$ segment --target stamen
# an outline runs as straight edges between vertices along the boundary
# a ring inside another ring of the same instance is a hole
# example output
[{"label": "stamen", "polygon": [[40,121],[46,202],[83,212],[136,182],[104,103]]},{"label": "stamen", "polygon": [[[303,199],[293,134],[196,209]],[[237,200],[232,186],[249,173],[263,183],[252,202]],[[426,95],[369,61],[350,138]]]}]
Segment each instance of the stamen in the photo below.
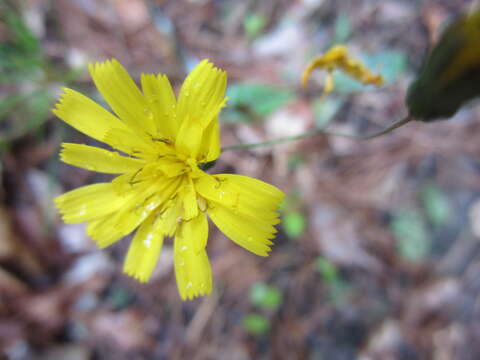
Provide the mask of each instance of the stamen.
[{"label": "stamen", "polygon": [[132,186],[141,182],[140,180],[135,182],[134,181],[135,177],[143,170],[143,167],[141,168],[135,172],[131,179],[129,180],[129,184]]}]

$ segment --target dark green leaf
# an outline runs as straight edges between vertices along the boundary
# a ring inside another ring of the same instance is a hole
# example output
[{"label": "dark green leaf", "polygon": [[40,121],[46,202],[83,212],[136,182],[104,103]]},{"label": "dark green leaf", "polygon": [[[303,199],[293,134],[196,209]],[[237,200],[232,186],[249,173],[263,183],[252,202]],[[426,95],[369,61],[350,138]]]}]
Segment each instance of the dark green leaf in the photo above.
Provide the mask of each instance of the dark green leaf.
[{"label": "dark green leaf", "polygon": [[262,315],[254,314],[247,314],[243,319],[242,323],[245,330],[251,334],[256,336],[260,336],[264,335],[269,331],[270,325],[269,320]]}]

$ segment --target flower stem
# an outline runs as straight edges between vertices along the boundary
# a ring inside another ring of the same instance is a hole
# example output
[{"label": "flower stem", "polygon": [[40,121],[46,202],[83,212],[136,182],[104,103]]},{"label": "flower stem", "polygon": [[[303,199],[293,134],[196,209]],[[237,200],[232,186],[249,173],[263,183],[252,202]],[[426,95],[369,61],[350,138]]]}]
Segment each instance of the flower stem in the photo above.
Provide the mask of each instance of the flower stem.
[{"label": "flower stem", "polygon": [[388,133],[404,125],[413,120],[413,118],[409,115],[401,120],[396,122],[390,126],[378,132],[368,135],[363,136],[351,134],[340,133],[324,130],[326,129],[314,129],[298,135],[283,137],[262,142],[254,143],[245,143],[237,144],[226,146],[222,148],[222,152],[229,150],[233,150],[271,146],[287,142],[294,141],[305,138],[310,137],[316,136],[321,134],[340,137],[349,138],[355,140],[367,140],[375,138]]}]

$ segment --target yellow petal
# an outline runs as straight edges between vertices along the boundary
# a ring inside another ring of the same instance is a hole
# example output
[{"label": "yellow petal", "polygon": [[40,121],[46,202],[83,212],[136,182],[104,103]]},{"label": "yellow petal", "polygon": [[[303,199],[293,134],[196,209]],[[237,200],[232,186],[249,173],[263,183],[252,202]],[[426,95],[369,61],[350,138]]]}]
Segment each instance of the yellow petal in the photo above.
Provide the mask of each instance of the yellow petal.
[{"label": "yellow petal", "polygon": [[122,173],[139,170],[146,162],[142,160],[122,156],[118,153],[109,151],[99,148],[81,144],[63,143],[62,146],[63,147],[60,155],[62,161],[68,164],[94,171],[106,173]]},{"label": "yellow petal", "polygon": [[208,214],[219,229],[236,243],[257,255],[266,256],[270,250],[269,246],[277,231],[274,226],[279,222],[277,210],[280,202],[284,195],[281,191],[273,186],[259,180],[244,176],[228,174],[205,176],[197,180],[196,189],[201,196],[208,200]]},{"label": "yellow petal", "polygon": [[198,158],[198,162],[208,162],[216,160],[220,156],[221,150],[220,133],[218,119],[214,119],[205,130],[202,139],[202,143],[200,147]]},{"label": "yellow petal", "polygon": [[217,227],[229,238],[237,244],[250,251],[260,256],[268,256],[271,249],[269,245],[274,244],[269,240],[274,238],[275,231],[273,227],[270,229],[261,228],[256,225],[265,223],[260,221],[256,222],[253,218],[236,214],[229,209],[222,206],[215,206],[208,209],[208,214]]},{"label": "yellow petal", "polygon": [[165,209],[160,216],[160,220],[162,223],[162,231],[165,236],[174,236],[178,226],[180,223],[182,218],[182,214],[181,201],[177,198],[173,199],[165,204]]},{"label": "yellow petal", "polygon": [[179,227],[176,234],[174,242],[174,259],[177,284],[180,295],[183,300],[210,294],[212,289],[212,282],[211,267],[204,246],[194,245],[198,242],[200,244],[205,244],[208,236],[208,224],[203,213],[196,218],[190,221],[182,223]]},{"label": "yellow petal", "polygon": [[226,184],[223,178],[216,175],[205,174],[205,175],[195,180],[195,187],[198,193],[210,202],[220,203],[224,206],[234,209],[234,208],[238,207],[239,195],[238,191],[230,191],[224,186],[229,184]]},{"label": "yellow petal", "polygon": [[189,220],[196,217],[198,214],[198,207],[196,193],[194,185],[191,179],[189,178],[187,183],[181,188],[180,198],[182,199],[184,215],[183,216],[184,219]]},{"label": "yellow petal", "polygon": [[124,264],[124,272],[142,282],[147,282],[150,278],[159,258],[163,242],[163,235],[159,227],[160,222],[155,222],[155,217],[151,216],[140,226],[131,242]]},{"label": "yellow petal", "polygon": [[164,157],[159,159],[156,163],[157,168],[163,172],[164,176],[171,177],[176,177],[181,175],[185,173],[186,167],[184,162],[179,160],[174,157]]},{"label": "yellow petal", "polygon": [[106,142],[113,147],[125,153],[135,156],[144,158],[148,158],[153,156],[157,156],[155,149],[155,144],[150,138],[144,137],[132,132],[129,128],[124,129],[114,128],[108,131],[105,135],[105,142]]},{"label": "yellow petal", "polygon": [[325,79],[324,92],[325,96],[326,95],[330,94],[333,90],[335,86],[334,78],[332,72],[328,72]]},{"label": "yellow petal", "polygon": [[114,112],[135,132],[139,134],[149,133],[150,134],[156,134],[156,128],[153,114],[147,101],[138,88],[128,73],[117,60],[113,59],[102,63],[90,64],[89,69],[91,75],[97,88]]},{"label": "yellow petal", "polygon": [[177,134],[179,125],[177,121],[176,112],[176,99],[172,88],[167,76],[161,74],[157,75],[151,74],[142,74],[141,79],[142,89],[153,113],[157,130],[157,136],[168,138],[169,140],[174,141]]},{"label": "yellow petal", "polygon": [[322,55],[315,58],[310,63],[305,69],[302,75],[302,86],[306,87],[311,74],[314,69],[318,68],[326,70],[328,73],[324,90],[324,94],[330,93],[334,87],[334,81],[331,72],[336,69],[343,71],[347,75],[364,84],[371,84],[377,86],[383,85],[384,81],[381,75],[374,74],[363,64],[358,60],[352,57],[348,53],[348,49],[343,45],[335,45]]},{"label": "yellow petal", "polygon": [[[107,247],[122,237],[129,234],[154,212],[166,202],[173,194],[178,186],[178,179],[165,179],[165,181],[146,181],[140,185],[132,188],[128,193],[124,194],[126,200],[121,209],[112,215],[91,223],[87,227],[87,233],[97,244],[101,248]],[[115,185],[111,186],[115,189]]]},{"label": "yellow petal", "polygon": [[208,220],[205,214],[201,213],[196,217],[188,221],[183,224],[183,236],[190,241],[193,245],[194,251],[198,253],[204,250],[206,246],[208,237]]},{"label": "yellow petal", "polygon": [[151,211],[148,211],[143,208],[139,209],[124,208],[110,216],[108,216],[101,219],[90,222],[87,227],[87,233],[96,243],[101,249],[109,246],[123,237],[129,234],[143,222],[145,218],[149,215]]},{"label": "yellow petal", "polygon": [[59,196],[54,200],[59,211],[63,216],[64,223],[78,223],[85,222],[104,217],[120,209],[125,203],[126,199],[116,194],[111,183],[98,183],[81,187]]},{"label": "yellow petal", "polygon": [[176,147],[178,152],[189,157],[196,158],[199,152],[202,140],[204,130],[199,122],[192,122],[187,119],[183,121],[180,127],[177,138]]},{"label": "yellow petal", "polygon": [[108,130],[115,128],[126,130],[126,126],[121,121],[108,111],[87,97],[71,89],[65,88],[64,91],[52,112],[65,122],[79,131],[97,140],[108,143],[104,138]]},{"label": "yellow petal", "polygon": [[206,175],[196,180],[195,185],[197,192],[208,200],[221,204],[226,207],[230,207],[233,210],[240,211],[247,215],[254,214],[262,218],[271,218],[270,214],[278,209],[280,201],[285,197],[284,193],[274,186],[262,181],[250,177],[233,174],[226,174],[210,175]]},{"label": "yellow petal", "polygon": [[[93,239],[99,248],[104,248],[116,242],[121,239],[124,235],[120,229],[116,227],[117,218],[116,214],[112,214],[112,216],[105,217],[89,222],[87,226],[87,235]],[[133,231],[135,227],[130,230]]]},{"label": "yellow petal", "polygon": [[[176,140],[176,144],[179,151],[185,154],[189,154],[196,158],[200,149],[203,133],[211,121],[215,121],[219,112],[226,102],[225,93],[227,81],[226,73],[216,68],[207,60],[202,60],[187,77],[181,88],[177,108],[177,115],[180,122],[180,131]],[[190,134],[187,129],[195,129]]]},{"label": "yellow petal", "polygon": [[101,249],[109,246],[117,241],[121,238],[129,234],[134,230],[161,204],[161,200],[156,197],[148,199],[151,195],[151,189],[146,189],[146,194],[137,193],[129,194],[124,204],[117,212],[113,213],[109,216],[90,222],[87,227],[87,233],[96,243]]}]

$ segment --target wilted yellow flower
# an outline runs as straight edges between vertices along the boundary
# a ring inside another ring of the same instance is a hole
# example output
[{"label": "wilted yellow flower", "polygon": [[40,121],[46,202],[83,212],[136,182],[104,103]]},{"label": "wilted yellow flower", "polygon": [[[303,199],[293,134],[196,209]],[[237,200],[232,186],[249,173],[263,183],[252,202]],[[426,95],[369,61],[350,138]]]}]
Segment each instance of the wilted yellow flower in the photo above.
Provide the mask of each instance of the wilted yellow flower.
[{"label": "wilted yellow flower", "polygon": [[376,75],[372,73],[359,61],[351,57],[348,53],[348,49],[342,45],[335,45],[324,54],[312,60],[308,66],[305,69],[302,76],[302,86],[306,87],[312,71],[317,68],[323,69],[327,71],[327,76],[325,82],[324,91],[325,95],[329,93],[334,89],[333,71],[337,69],[342,71],[351,77],[364,84],[370,84],[378,86],[382,85],[384,81],[380,75]]},{"label": "wilted yellow flower", "polygon": [[66,223],[88,222],[87,232],[101,248],[108,246],[135,230],[124,265],[125,272],[143,282],[148,281],[157,262],[165,237],[174,237],[174,255],[175,271],[179,293],[183,299],[209,294],[212,289],[211,267],[205,250],[208,234],[207,214],[222,232],[240,246],[260,256],[267,256],[276,232],[274,225],[279,222],[277,208],[284,194],[274,186],[249,177],[230,174],[210,175],[200,169],[198,165],[216,160],[221,153],[218,114],[226,102],[225,93],[227,80],[226,73],[216,68],[205,59],[186,78],[177,100],[166,75],[141,74],[142,93],[123,67],[115,59],[98,64],[91,65],[89,69],[96,86],[116,116],[80,93],[66,88],[53,112],[61,119],[84,134],[107,144],[124,154],[81,144],[64,143],[61,153],[62,161],[75,166],[103,173],[120,174],[110,182],[87,185],[64,194],[54,199]]}]

